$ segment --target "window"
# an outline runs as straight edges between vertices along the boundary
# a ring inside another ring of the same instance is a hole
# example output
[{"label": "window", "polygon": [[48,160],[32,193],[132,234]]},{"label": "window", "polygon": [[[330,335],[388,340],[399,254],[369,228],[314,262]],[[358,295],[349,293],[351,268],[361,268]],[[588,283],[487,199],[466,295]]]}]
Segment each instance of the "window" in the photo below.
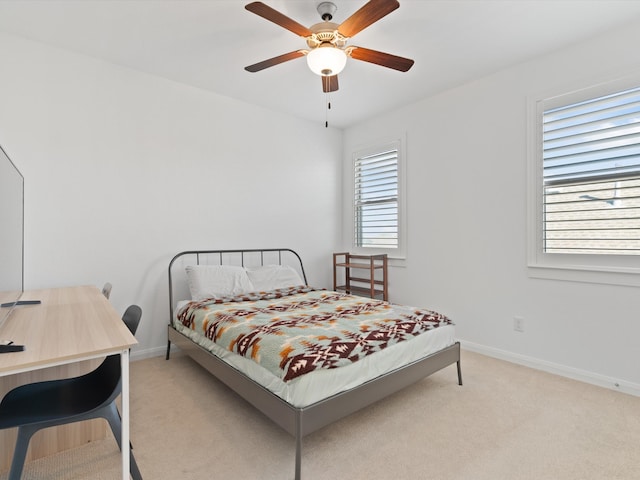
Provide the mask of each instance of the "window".
[{"label": "window", "polygon": [[398,154],[397,149],[390,150],[356,158],[354,168],[355,172],[354,201],[355,218],[354,225],[354,231],[355,245],[359,247],[382,248],[398,248]]},{"label": "window", "polygon": [[533,199],[536,203],[530,216],[535,223],[531,229],[535,238],[530,249],[530,266],[627,273],[640,273],[640,77],[635,84],[618,83],[535,101],[535,150],[532,171],[535,175]]},{"label": "window", "polygon": [[579,103],[543,111],[544,252],[640,255],[640,88],[629,90]]},{"label": "window", "polygon": [[401,225],[402,213],[402,197],[401,152],[399,140],[384,145],[356,152],[353,158],[353,244],[356,249],[368,253],[387,253],[391,256],[397,257],[402,255],[402,242],[403,238]]}]

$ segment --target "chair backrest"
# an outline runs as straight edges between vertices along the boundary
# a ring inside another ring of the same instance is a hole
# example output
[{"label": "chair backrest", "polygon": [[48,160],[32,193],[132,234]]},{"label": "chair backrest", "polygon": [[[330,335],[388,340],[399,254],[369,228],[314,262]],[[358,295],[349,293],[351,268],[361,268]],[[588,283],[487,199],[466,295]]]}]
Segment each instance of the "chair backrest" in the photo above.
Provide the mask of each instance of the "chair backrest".
[{"label": "chair backrest", "polygon": [[105,283],[102,289],[102,294],[108,299],[109,299],[112,288],[112,284],[108,282],[106,283]]},{"label": "chair backrest", "polygon": [[130,305],[125,311],[122,318],[124,322],[127,326],[132,334],[135,336],[137,329],[141,319],[142,312],[141,308],[137,305]]},{"label": "chair backrest", "polygon": [[[114,354],[106,357],[100,366],[92,372],[86,375],[88,382],[93,382],[91,388],[102,388],[111,393],[108,398],[107,403],[112,401],[121,393],[121,360],[119,354]],[[136,305],[131,305],[125,311],[122,317],[123,322],[125,323],[133,335],[135,335],[142,316],[142,311],[140,307]]]}]

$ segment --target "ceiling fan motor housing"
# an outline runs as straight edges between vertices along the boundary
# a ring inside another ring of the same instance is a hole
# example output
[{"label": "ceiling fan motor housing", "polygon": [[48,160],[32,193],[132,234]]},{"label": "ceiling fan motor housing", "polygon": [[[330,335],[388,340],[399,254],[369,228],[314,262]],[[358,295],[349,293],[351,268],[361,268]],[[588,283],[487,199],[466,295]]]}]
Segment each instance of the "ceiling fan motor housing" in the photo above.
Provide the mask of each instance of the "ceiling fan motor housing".
[{"label": "ceiling fan motor housing", "polygon": [[307,45],[311,48],[315,48],[324,43],[329,43],[338,48],[342,48],[346,45],[347,39],[338,32],[339,25],[328,21],[326,21],[313,25],[309,28],[313,35],[306,37]]}]

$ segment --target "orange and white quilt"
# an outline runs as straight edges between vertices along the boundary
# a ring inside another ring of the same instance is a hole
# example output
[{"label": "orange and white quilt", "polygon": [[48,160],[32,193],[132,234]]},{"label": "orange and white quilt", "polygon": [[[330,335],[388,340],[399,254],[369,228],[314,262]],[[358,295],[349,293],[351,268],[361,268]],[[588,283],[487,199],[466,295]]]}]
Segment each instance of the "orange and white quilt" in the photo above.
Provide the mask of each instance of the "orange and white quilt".
[{"label": "orange and white quilt", "polygon": [[369,355],[411,339],[443,325],[453,325],[452,321],[442,314],[428,310],[401,307],[388,302],[303,286],[264,292],[258,292],[237,297],[213,298],[186,304],[178,313],[178,321],[188,328],[199,332],[223,348],[254,361],[286,382],[318,369],[331,369],[351,364]]}]

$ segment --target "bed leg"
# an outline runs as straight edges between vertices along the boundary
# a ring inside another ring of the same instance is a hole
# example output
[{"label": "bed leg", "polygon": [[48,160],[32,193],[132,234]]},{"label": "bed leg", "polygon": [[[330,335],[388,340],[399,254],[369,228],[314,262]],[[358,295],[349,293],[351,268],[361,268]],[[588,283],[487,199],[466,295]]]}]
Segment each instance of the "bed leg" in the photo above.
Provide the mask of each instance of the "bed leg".
[{"label": "bed leg", "polygon": [[295,480],[301,480],[301,467],[302,445],[302,413],[299,411],[296,416],[296,445],[295,468]]},{"label": "bed leg", "polygon": [[459,361],[458,359],[457,364],[458,382],[461,387],[463,384],[462,377],[461,366],[460,359]]},{"label": "bed leg", "polygon": [[171,345],[171,341],[169,339],[167,343],[166,360],[169,360],[170,356]]}]

